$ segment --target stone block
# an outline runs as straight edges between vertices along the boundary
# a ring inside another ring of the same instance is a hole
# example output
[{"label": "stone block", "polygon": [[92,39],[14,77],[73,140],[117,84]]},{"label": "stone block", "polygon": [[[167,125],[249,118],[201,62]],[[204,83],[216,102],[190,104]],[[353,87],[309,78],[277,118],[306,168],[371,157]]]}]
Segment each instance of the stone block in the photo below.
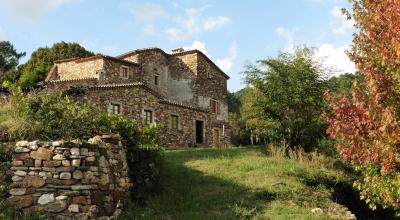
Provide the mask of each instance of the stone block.
[{"label": "stone block", "polygon": [[67,179],[65,180],[70,179],[71,179],[71,173],[69,172],[63,172],[61,173],[60,174],[60,179]]},{"label": "stone block", "polygon": [[78,213],[79,211],[79,205],[77,204],[72,204],[68,207],[68,211],[72,213]]},{"label": "stone block", "polygon": [[37,149],[39,150],[33,151],[30,152],[30,156],[32,159],[43,160],[51,160],[52,158],[52,154],[51,150],[50,150],[46,148],[41,147],[39,148]]},{"label": "stone block", "polygon": [[38,204],[43,205],[45,205],[55,201],[55,198],[53,193],[49,194],[44,194],[40,196],[38,200]]},{"label": "stone block", "polygon": [[9,193],[14,196],[21,196],[26,194],[27,190],[26,188],[12,188]]}]

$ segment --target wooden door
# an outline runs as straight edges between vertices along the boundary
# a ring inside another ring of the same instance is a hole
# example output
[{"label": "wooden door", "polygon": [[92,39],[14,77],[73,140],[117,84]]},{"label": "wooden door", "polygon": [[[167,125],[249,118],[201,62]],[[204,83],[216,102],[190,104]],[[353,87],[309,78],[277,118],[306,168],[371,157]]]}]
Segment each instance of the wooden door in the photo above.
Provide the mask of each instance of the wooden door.
[{"label": "wooden door", "polygon": [[220,147],[220,133],[219,129],[213,129],[213,146],[216,147]]}]

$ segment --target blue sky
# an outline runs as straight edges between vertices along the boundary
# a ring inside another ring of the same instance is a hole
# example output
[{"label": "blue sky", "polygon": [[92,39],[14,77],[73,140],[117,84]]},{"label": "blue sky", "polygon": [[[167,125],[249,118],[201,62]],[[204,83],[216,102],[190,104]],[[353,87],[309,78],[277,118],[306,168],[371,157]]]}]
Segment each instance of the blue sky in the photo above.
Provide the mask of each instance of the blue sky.
[{"label": "blue sky", "polygon": [[354,66],[343,52],[348,49],[352,39],[352,21],[347,21],[340,13],[340,8],[350,7],[346,0],[263,0],[235,1],[221,0],[217,1],[205,0],[159,0],[155,1],[129,0],[112,1],[102,0],[0,0],[0,40],[10,40],[19,51],[26,51],[28,55],[23,62],[29,58],[30,53],[39,47],[50,46],[56,42],[62,41],[79,43],[91,51],[114,56],[134,49],[148,47],[159,47],[167,51],[179,47],[200,49],[204,52],[231,77],[228,83],[228,90],[236,91],[244,87],[242,74],[245,65],[270,56],[274,57],[280,51],[292,51],[295,45],[305,45],[317,48],[317,56],[325,59],[324,63],[337,69],[337,74],[344,72],[354,72]]}]

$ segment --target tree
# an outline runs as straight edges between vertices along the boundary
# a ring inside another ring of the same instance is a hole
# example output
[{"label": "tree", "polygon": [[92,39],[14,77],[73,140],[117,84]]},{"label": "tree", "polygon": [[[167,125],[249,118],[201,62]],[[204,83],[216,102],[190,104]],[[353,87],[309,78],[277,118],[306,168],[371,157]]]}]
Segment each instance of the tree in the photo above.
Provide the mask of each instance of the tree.
[{"label": "tree", "polygon": [[354,184],[360,190],[362,198],[374,208],[378,205],[389,206],[400,208],[400,184],[399,180],[400,174],[399,170],[400,166],[400,126],[399,122],[400,102],[400,19],[398,13],[400,6],[396,0],[352,0],[353,6],[353,13],[346,12],[349,18],[354,18],[355,26],[358,30],[354,35],[353,44],[349,56],[356,64],[358,70],[362,73],[365,83],[361,84],[356,82],[351,96],[343,94],[338,100],[327,92],[326,97],[332,108],[331,114],[326,114],[325,118],[329,125],[328,134],[337,141],[337,147],[344,159],[357,167],[363,173],[363,178]]},{"label": "tree", "polygon": [[[253,87],[250,104],[251,106],[244,117],[252,118],[250,122],[255,130],[259,130],[260,134],[266,135],[270,138],[274,138],[278,137],[291,147],[301,146],[308,150],[317,145],[317,140],[324,136],[325,123],[319,118],[324,108],[324,101],[322,97],[325,87],[324,78],[327,70],[323,68],[321,64],[314,59],[314,50],[309,48],[297,48],[294,54],[284,53],[280,53],[277,58],[269,58],[258,61],[258,65],[250,65],[245,72],[247,83]],[[275,137],[269,135],[273,133]]]},{"label": "tree", "polygon": [[53,65],[53,62],[56,60],[77,57],[86,57],[94,55],[92,52],[88,51],[83,47],[76,43],[70,43],[60,42],[55,44],[50,48],[46,47],[37,49],[36,51],[32,53],[31,58],[27,62],[27,63],[21,66],[21,76],[18,80],[18,85],[24,88],[30,88],[34,86],[39,82],[44,80],[48,72]]},{"label": "tree", "polygon": [[25,51],[21,53],[17,52],[13,45],[8,41],[0,41],[0,88],[4,78],[8,75],[8,78],[14,77],[12,76],[15,75],[17,71],[16,67],[18,66],[20,58],[26,55]]}]

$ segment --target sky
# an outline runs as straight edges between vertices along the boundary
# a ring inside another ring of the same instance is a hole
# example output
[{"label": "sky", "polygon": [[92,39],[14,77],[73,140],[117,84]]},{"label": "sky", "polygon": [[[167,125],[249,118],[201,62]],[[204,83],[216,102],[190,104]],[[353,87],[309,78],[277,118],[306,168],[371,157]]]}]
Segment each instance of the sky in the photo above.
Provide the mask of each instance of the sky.
[{"label": "sky", "polygon": [[203,52],[231,77],[228,83],[228,91],[237,91],[246,86],[243,81],[245,66],[268,57],[276,57],[279,51],[292,52],[296,46],[303,45],[316,48],[316,56],[324,60],[324,65],[334,68],[336,75],[346,72],[354,72],[355,68],[344,52],[350,48],[353,30],[353,21],[346,19],[341,13],[340,8],[351,8],[347,0],[215,0],[117,0],[0,0],[0,40],[8,40],[20,51],[25,51],[28,55],[20,61],[25,62],[38,47],[50,46],[59,41],[76,42],[93,52],[114,56],[139,48],[158,47],[168,52],[175,48],[198,49]]}]

